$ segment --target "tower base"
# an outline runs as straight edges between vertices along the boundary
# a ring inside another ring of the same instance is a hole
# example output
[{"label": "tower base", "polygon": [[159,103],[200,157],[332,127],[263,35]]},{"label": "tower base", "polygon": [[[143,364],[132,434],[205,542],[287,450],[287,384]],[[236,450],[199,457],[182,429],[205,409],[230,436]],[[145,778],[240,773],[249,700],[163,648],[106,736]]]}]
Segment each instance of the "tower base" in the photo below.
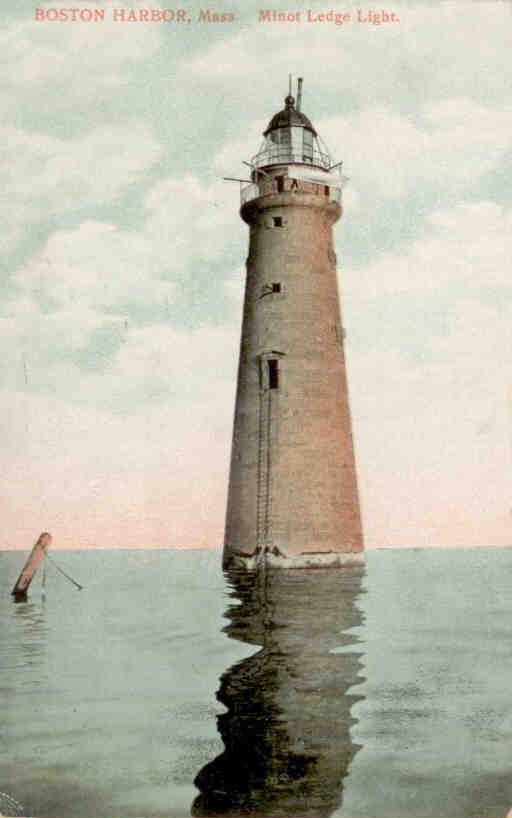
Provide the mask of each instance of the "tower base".
[{"label": "tower base", "polygon": [[237,551],[230,551],[224,560],[224,568],[244,568],[248,570],[258,570],[264,567],[268,567],[280,569],[305,569],[328,568],[338,568],[357,565],[365,565],[366,560],[364,551],[354,552],[308,552],[290,555],[286,555],[275,546],[270,546],[256,549],[252,554],[247,554]]}]

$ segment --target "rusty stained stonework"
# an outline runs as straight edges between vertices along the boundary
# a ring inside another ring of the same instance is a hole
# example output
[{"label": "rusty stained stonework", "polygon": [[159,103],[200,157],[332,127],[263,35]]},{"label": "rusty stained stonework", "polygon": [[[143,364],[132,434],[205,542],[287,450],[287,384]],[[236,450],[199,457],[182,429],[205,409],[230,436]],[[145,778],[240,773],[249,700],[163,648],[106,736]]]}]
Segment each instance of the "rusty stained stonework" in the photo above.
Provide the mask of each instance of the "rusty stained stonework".
[{"label": "rusty stained stonework", "polygon": [[253,171],[254,196],[241,207],[241,216],[250,226],[250,237],[239,365],[223,564],[241,563],[256,568],[264,554],[266,564],[287,567],[335,566],[363,559],[363,542],[343,344],[344,335],[339,308],[332,229],[343,209],[329,186],[288,178],[288,165],[280,164]]}]

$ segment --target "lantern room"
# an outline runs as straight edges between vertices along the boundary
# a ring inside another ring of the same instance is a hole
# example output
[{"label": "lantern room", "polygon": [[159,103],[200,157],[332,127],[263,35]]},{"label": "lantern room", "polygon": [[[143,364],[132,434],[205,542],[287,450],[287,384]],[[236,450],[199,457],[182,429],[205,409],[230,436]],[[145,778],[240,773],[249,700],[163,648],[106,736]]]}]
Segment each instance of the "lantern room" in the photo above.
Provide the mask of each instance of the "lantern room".
[{"label": "lantern room", "polygon": [[318,135],[310,120],[301,110],[302,96],[302,79],[298,79],[297,102],[292,95],[290,82],[290,92],[285,99],[285,107],[273,116],[263,135],[265,139],[258,154],[251,161],[252,168],[260,168],[277,164],[304,164],[316,166],[325,169],[329,169],[332,163],[328,152],[322,148]]}]

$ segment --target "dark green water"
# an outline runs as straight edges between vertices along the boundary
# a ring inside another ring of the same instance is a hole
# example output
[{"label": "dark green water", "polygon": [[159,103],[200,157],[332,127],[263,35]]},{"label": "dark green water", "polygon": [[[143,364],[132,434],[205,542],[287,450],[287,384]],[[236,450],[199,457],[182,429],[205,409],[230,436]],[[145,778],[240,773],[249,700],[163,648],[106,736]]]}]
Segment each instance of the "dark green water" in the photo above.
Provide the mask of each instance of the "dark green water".
[{"label": "dark green water", "polygon": [[0,552],[0,656],[1,722],[0,790],[23,804],[25,814],[55,818],[213,815],[330,816],[349,818],[505,816],[512,804],[512,550],[369,552],[367,570],[272,572],[255,584],[245,576],[223,576],[218,552],[124,551],[70,552],[53,555],[85,588],[80,592],[49,568],[44,599],[37,578],[26,603],[15,604],[9,594],[26,554]]}]

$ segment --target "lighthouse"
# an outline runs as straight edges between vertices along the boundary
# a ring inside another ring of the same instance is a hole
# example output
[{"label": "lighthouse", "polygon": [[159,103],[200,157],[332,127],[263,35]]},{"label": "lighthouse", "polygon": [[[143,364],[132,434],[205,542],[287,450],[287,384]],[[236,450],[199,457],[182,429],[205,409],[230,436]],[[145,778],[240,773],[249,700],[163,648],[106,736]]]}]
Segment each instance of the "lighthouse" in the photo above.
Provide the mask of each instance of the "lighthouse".
[{"label": "lighthouse", "polygon": [[283,109],[274,115],[265,129],[262,147],[249,163],[252,177],[241,190],[241,218],[248,224],[250,232],[231,459],[223,561],[225,567],[239,564],[251,569],[269,565],[283,568],[334,567],[363,560],[363,541],[344,353],[344,336],[338,296],[333,226],[341,216],[342,163],[334,163],[302,107],[302,80],[298,81],[297,100],[288,92]]}]

